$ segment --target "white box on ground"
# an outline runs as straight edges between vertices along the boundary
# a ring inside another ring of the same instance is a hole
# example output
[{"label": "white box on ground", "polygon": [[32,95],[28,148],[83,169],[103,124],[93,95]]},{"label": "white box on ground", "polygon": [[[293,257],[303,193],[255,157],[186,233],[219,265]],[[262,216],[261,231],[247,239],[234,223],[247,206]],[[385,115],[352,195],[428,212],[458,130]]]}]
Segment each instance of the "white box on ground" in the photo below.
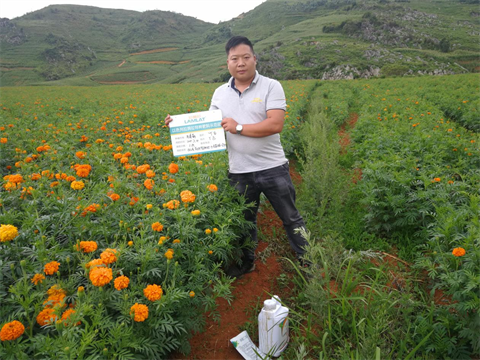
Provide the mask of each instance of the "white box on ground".
[{"label": "white box on ground", "polygon": [[169,126],[172,144],[173,155],[177,157],[221,151],[226,150],[225,132],[221,125],[222,118],[222,114],[220,110],[212,110],[171,116],[172,120]]}]

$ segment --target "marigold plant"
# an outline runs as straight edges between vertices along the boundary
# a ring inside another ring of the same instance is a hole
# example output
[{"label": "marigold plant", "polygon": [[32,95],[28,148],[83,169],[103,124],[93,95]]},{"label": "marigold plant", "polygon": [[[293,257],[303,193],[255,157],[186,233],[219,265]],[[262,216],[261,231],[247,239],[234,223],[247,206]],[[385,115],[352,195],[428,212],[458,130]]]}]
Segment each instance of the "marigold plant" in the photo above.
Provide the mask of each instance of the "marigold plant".
[{"label": "marigold plant", "polygon": [[466,253],[465,249],[461,247],[458,247],[453,249],[452,254],[456,257],[461,257],[465,255]]},{"label": "marigold plant", "polygon": [[44,271],[46,275],[52,275],[58,272],[60,264],[60,263],[56,261],[52,261],[44,265]]},{"label": "marigold plant", "polygon": [[13,240],[14,238],[18,236],[18,230],[16,226],[6,224],[8,225],[1,224],[0,227],[0,242],[5,242]]},{"label": "marigold plant", "polygon": [[149,313],[147,305],[135,303],[131,308],[129,313],[134,315],[134,321],[137,322],[141,322],[145,321],[148,317]]},{"label": "marigold plant", "polygon": [[153,230],[157,232],[161,232],[163,229],[164,227],[160,222],[156,222],[151,225],[152,229]]},{"label": "marigold plant", "polygon": [[107,248],[106,250],[101,253],[100,257],[104,264],[106,265],[111,264],[117,261],[117,250],[115,249]]},{"label": "marigold plant", "polygon": [[143,291],[144,294],[147,299],[153,302],[158,300],[162,298],[163,292],[161,286],[154,284],[152,285],[148,285]]},{"label": "marigold plant", "polygon": [[42,274],[36,274],[32,277],[31,282],[35,285],[39,284],[37,283],[42,283],[45,278],[46,277]]},{"label": "marigold plant", "polygon": [[80,250],[84,252],[85,253],[89,253],[93,252],[98,249],[98,244],[94,241],[80,241]]},{"label": "marigold plant", "polygon": [[103,267],[94,267],[94,268],[90,270],[90,272],[89,277],[93,285],[98,287],[102,287],[106,285],[111,281],[113,277],[111,268]]},{"label": "marigold plant", "polygon": [[15,340],[21,336],[24,333],[25,329],[24,325],[20,322],[16,320],[13,321],[5,324],[4,324],[1,330],[0,331],[0,340],[3,341],[10,341]]},{"label": "marigold plant", "polygon": [[120,291],[127,288],[129,286],[130,280],[127,276],[122,275],[122,276],[117,277],[114,281],[114,286],[116,290]]},{"label": "marigold plant", "polygon": [[37,315],[36,319],[37,323],[41,326],[47,325],[53,323],[57,320],[58,316],[56,315],[55,310],[54,308],[45,308]]}]

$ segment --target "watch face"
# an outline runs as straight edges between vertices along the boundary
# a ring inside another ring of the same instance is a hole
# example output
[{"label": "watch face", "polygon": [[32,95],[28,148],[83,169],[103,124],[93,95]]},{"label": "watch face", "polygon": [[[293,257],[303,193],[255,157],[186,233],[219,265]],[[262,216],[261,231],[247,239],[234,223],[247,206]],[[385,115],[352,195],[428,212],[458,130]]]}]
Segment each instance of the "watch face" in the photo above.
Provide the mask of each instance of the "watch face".
[{"label": "watch face", "polygon": [[236,126],[236,131],[239,132],[241,132],[243,130],[243,126],[239,124]]}]

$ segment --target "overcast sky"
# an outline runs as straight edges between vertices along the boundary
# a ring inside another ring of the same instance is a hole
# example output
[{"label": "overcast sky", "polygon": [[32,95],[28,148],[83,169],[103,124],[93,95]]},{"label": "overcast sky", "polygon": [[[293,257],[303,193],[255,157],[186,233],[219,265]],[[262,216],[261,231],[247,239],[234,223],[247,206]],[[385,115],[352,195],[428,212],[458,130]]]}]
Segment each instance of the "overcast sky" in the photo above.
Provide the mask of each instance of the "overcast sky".
[{"label": "overcast sky", "polygon": [[63,1],[33,0],[2,0],[0,3],[0,18],[7,18],[12,19],[23,15],[27,13],[41,9],[49,5],[69,4],[78,5],[86,5],[107,8],[132,10],[141,12],[149,10],[155,10],[172,11],[197,18],[201,20],[216,24],[222,21],[227,21],[243,13],[251,10],[267,0],[154,0],[150,1],[144,0],[79,0]]}]

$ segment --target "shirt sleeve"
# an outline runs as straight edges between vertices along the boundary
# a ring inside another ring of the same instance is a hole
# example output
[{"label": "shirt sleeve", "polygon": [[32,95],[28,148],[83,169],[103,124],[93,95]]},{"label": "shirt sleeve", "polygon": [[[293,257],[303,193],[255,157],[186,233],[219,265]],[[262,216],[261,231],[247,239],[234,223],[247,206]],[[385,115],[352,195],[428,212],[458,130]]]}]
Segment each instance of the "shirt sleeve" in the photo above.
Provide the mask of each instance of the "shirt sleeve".
[{"label": "shirt sleeve", "polygon": [[286,111],[286,99],[284,91],[282,85],[277,80],[273,80],[269,86],[269,90],[267,95],[266,104],[266,111],[277,109]]}]

